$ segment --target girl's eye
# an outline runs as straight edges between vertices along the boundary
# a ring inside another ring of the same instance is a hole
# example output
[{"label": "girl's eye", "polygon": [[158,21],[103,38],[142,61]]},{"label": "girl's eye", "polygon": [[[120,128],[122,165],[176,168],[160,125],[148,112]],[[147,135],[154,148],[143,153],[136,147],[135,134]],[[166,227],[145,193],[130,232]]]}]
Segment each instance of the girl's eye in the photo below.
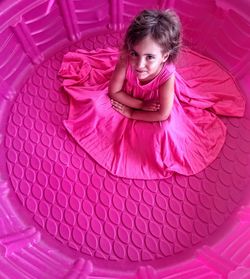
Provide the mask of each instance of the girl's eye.
[{"label": "girl's eye", "polygon": [[133,51],[131,51],[130,54],[130,56],[134,57],[137,56],[137,53]]},{"label": "girl's eye", "polygon": [[149,60],[153,60],[154,58],[154,56],[148,55],[147,58]]}]

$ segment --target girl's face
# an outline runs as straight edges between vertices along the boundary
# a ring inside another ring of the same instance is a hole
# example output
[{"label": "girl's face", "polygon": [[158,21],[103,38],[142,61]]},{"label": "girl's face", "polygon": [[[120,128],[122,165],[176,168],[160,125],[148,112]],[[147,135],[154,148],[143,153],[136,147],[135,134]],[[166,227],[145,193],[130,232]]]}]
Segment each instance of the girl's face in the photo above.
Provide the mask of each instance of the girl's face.
[{"label": "girl's face", "polygon": [[159,73],[162,68],[163,64],[167,59],[169,55],[169,53],[163,54],[161,46],[157,43],[149,36],[148,36],[132,47],[130,54],[130,63],[138,78],[142,82],[147,82],[151,80]]}]

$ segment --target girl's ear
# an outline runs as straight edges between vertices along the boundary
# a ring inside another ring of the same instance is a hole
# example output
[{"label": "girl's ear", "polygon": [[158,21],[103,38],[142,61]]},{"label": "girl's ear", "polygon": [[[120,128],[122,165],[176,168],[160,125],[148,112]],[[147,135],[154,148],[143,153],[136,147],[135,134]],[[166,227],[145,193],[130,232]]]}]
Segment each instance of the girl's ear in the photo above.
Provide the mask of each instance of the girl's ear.
[{"label": "girl's ear", "polygon": [[163,57],[163,61],[164,63],[168,60],[170,53],[171,52],[166,52]]}]

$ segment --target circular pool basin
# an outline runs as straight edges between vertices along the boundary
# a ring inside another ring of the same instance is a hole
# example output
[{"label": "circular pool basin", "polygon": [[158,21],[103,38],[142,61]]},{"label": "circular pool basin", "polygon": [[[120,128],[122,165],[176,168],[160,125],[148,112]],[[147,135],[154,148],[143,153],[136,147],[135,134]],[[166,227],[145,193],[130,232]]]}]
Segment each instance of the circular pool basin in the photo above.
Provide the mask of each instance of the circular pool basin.
[{"label": "circular pool basin", "polygon": [[[141,1],[97,0],[94,4],[90,1],[64,0],[29,0],[17,1],[5,0],[0,3],[0,168],[0,278],[94,278],[138,279],[183,278],[250,278],[250,163],[250,109],[249,105],[250,63],[250,4],[246,1],[205,0],[200,3],[189,0]],[[226,141],[217,159],[201,173],[188,177],[176,174],[169,178],[160,180],[147,180],[125,179],[114,176],[97,164],[68,134],[62,123],[67,118],[69,107],[68,97],[63,93],[58,73],[64,53],[81,48],[91,50],[106,47],[119,47],[124,31],[131,18],[139,11],[146,8],[175,8],[183,23],[184,45],[216,61],[235,78],[236,82],[247,101],[245,116],[241,118],[221,117],[227,128]]]}]

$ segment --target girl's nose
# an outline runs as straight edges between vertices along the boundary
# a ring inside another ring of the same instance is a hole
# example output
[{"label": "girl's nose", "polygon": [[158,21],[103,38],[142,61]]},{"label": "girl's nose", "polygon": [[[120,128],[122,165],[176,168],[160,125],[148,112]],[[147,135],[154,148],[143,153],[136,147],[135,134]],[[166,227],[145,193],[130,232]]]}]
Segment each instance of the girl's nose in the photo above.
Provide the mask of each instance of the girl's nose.
[{"label": "girl's nose", "polygon": [[145,60],[142,56],[142,58],[138,58],[137,64],[137,68],[140,68],[138,69],[143,68],[144,68],[145,64]]}]

